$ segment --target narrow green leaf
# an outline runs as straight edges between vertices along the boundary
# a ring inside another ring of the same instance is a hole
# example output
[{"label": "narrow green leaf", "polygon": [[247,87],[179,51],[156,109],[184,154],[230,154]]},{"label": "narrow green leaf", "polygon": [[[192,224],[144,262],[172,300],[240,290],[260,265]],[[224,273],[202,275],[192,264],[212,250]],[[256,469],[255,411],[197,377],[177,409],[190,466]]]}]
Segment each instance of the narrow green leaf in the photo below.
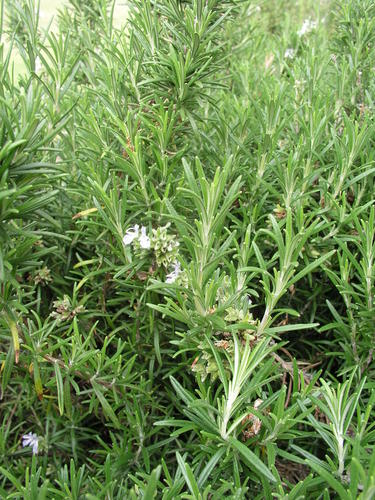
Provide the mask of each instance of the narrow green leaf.
[{"label": "narrow green leaf", "polygon": [[198,500],[202,498],[199,490],[199,487],[195,478],[193,472],[188,464],[184,462],[184,461],[180,454],[176,451],[176,456],[179,467],[185,479],[187,485],[194,498]]},{"label": "narrow green leaf", "polygon": [[340,500],[351,500],[351,496],[337,479],[324,468],[320,466],[320,465],[313,461],[308,460],[306,461],[313,470],[318,474],[325,479],[325,480],[334,491],[339,494]]},{"label": "narrow green leaf", "polygon": [[335,254],[336,250],[332,250],[326,254],[323,255],[306,266],[289,281],[287,286],[289,287],[291,286],[298,281],[318,267],[327,260],[333,255]]},{"label": "narrow green leaf", "polygon": [[229,437],[229,442],[240,454],[249,468],[256,471],[267,479],[272,482],[276,482],[276,479],[271,472],[261,460],[248,448],[243,444],[233,437]]},{"label": "narrow green leaf", "polygon": [[63,415],[64,411],[64,387],[63,380],[60,368],[57,361],[54,364],[54,368],[57,387],[58,405],[60,415]]},{"label": "narrow green leaf", "polygon": [[197,483],[199,488],[202,488],[208,479],[211,473],[219,461],[226,451],[224,447],[222,447],[213,455],[204,468],[199,476]]},{"label": "narrow green leaf", "polygon": [[161,470],[161,466],[160,464],[157,468],[152,471],[148,479],[148,481],[146,489],[143,495],[143,500],[153,500],[157,494],[157,484],[160,476]]},{"label": "narrow green leaf", "polygon": [[115,414],[110,404],[109,404],[102,391],[102,389],[98,383],[93,380],[91,380],[91,384],[98,399],[99,400],[104,412],[105,416],[106,416],[112,420],[112,421],[117,428],[120,428],[120,424],[118,419]]}]

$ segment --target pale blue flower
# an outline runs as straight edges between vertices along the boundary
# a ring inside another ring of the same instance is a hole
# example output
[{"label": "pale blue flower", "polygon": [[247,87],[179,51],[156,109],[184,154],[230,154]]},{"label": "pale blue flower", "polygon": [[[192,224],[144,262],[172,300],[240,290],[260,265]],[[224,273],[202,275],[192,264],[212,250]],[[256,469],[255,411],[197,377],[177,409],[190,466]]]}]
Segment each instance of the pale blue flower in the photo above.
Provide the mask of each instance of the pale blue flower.
[{"label": "pale blue flower", "polygon": [[180,263],[176,261],[174,264],[174,268],[173,271],[166,276],[166,283],[170,284],[175,282],[181,272]]},{"label": "pale blue flower", "polygon": [[32,447],[32,452],[35,456],[38,452],[39,437],[34,433],[29,433],[22,436],[22,446],[24,447],[28,447],[28,446]]}]

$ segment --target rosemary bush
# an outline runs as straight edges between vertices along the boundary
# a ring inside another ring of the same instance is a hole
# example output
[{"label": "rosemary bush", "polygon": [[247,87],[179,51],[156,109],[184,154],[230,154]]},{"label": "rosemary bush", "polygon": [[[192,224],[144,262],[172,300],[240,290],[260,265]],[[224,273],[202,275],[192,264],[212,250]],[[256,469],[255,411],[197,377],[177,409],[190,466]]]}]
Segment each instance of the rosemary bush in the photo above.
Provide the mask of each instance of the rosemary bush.
[{"label": "rosemary bush", "polygon": [[[139,499],[248,499],[370,499],[375,496],[374,359],[375,338],[373,328],[375,308],[374,114],[375,0],[287,1],[264,0],[259,6],[248,0],[131,0],[125,30],[113,27],[113,1],[70,2],[59,14],[55,31],[41,29],[39,5],[29,0],[13,2],[2,1],[0,29],[0,410],[0,496],[4,498]],[[26,69],[15,79],[11,60],[16,49]]]}]

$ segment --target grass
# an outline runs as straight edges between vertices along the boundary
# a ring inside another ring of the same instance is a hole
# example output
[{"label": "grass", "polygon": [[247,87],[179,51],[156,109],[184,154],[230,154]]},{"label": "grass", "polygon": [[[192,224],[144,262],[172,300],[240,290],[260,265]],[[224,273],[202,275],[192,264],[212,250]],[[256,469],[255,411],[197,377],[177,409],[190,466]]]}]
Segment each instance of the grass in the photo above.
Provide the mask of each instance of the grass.
[{"label": "grass", "polygon": [[[57,28],[57,24],[56,26],[58,10],[69,4],[68,0],[40,0],[40,7],[39,26],[42,31],[48,28],[54,32],[56,32]],[[125,25],[128,9],[126,0],[116,0],[113,13],[113,18],[114,24],[118,29]],[[14,74],[16,78],[25,71],[25,66],[21,56],[15,47],[12,54],[12,64],[14,68]],[[10,45],[8,37],[5,37],[5,50],[9,49]],[[6,3],[4,10],[5,14],[4,18],[7,19],[8,15]]]},{"label": "grass", "polygon": [[[68,0],[40,0],[40,26],[42,29],[48,27],[51,18],[55,18],[54,25],[54,29],[56,29],[56,15],[59,9],[68,4]],[[115,0],[114,14],[113,18],[114,20],[114,24],[119,28],[125,24],[128,9],[126,0]]]}]

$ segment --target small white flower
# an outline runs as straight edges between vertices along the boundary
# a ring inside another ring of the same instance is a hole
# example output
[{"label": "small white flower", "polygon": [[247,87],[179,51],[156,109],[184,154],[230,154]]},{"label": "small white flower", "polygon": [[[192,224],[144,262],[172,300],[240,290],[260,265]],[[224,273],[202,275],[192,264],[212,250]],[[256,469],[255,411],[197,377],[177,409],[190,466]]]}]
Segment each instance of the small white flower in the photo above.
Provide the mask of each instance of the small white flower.
[{"label": "small white flower", "polygon": [[38,452],[38,447],[39,437],[34,433],[29,433],[22,436],[22,446],[25,447],[29,446],[32,447],[32,452],[35,456]]},{"label": "small white flower", "polygon": [[312,19],[305,19],[301,28],[297,33],[297,35],[301,37],[309,33],[314,30],[317,26],[317,24],[316,22],[311,20]]},{"label": "small white flower", "polygon": [[166,283],[170,284],[175,282],[181,272],[180,263],[176,261],[174,264],[174,268],[173,271],[166,276]]},{"label": "small white flower", "polygon": [[179,245],[179,242],[175,241],[171,241],[168,246],[167,249],[170,253],[175,247],[176,249]]},{"label": "small white flower", "polygon": [[126,232],[124,237],[123,238],[123,242],[125,246],[130,245],[139,235],[139,226],[138,224],[133,227],[129,228]]},{"label": "small white flower", "polygon": [[298,90],[302,89],[304,85],[307,82],[304,80],[300,80],[296,79],[293,88],[294,86],[294,89],[298,91]]},{"label": "small white flower", "polygon": [[295,49],[291,48],[287,48],[284,54],[284,58],[287,59],[293,59],[295,56]]},{"label": "small white flower", "polygon": [[139,239],[139,242],[142,249],[149,249],[151,244],[150,238],[147,236],[146,232],[146,228],[147,227],[143,226],[141,228],[141,235]]}]

